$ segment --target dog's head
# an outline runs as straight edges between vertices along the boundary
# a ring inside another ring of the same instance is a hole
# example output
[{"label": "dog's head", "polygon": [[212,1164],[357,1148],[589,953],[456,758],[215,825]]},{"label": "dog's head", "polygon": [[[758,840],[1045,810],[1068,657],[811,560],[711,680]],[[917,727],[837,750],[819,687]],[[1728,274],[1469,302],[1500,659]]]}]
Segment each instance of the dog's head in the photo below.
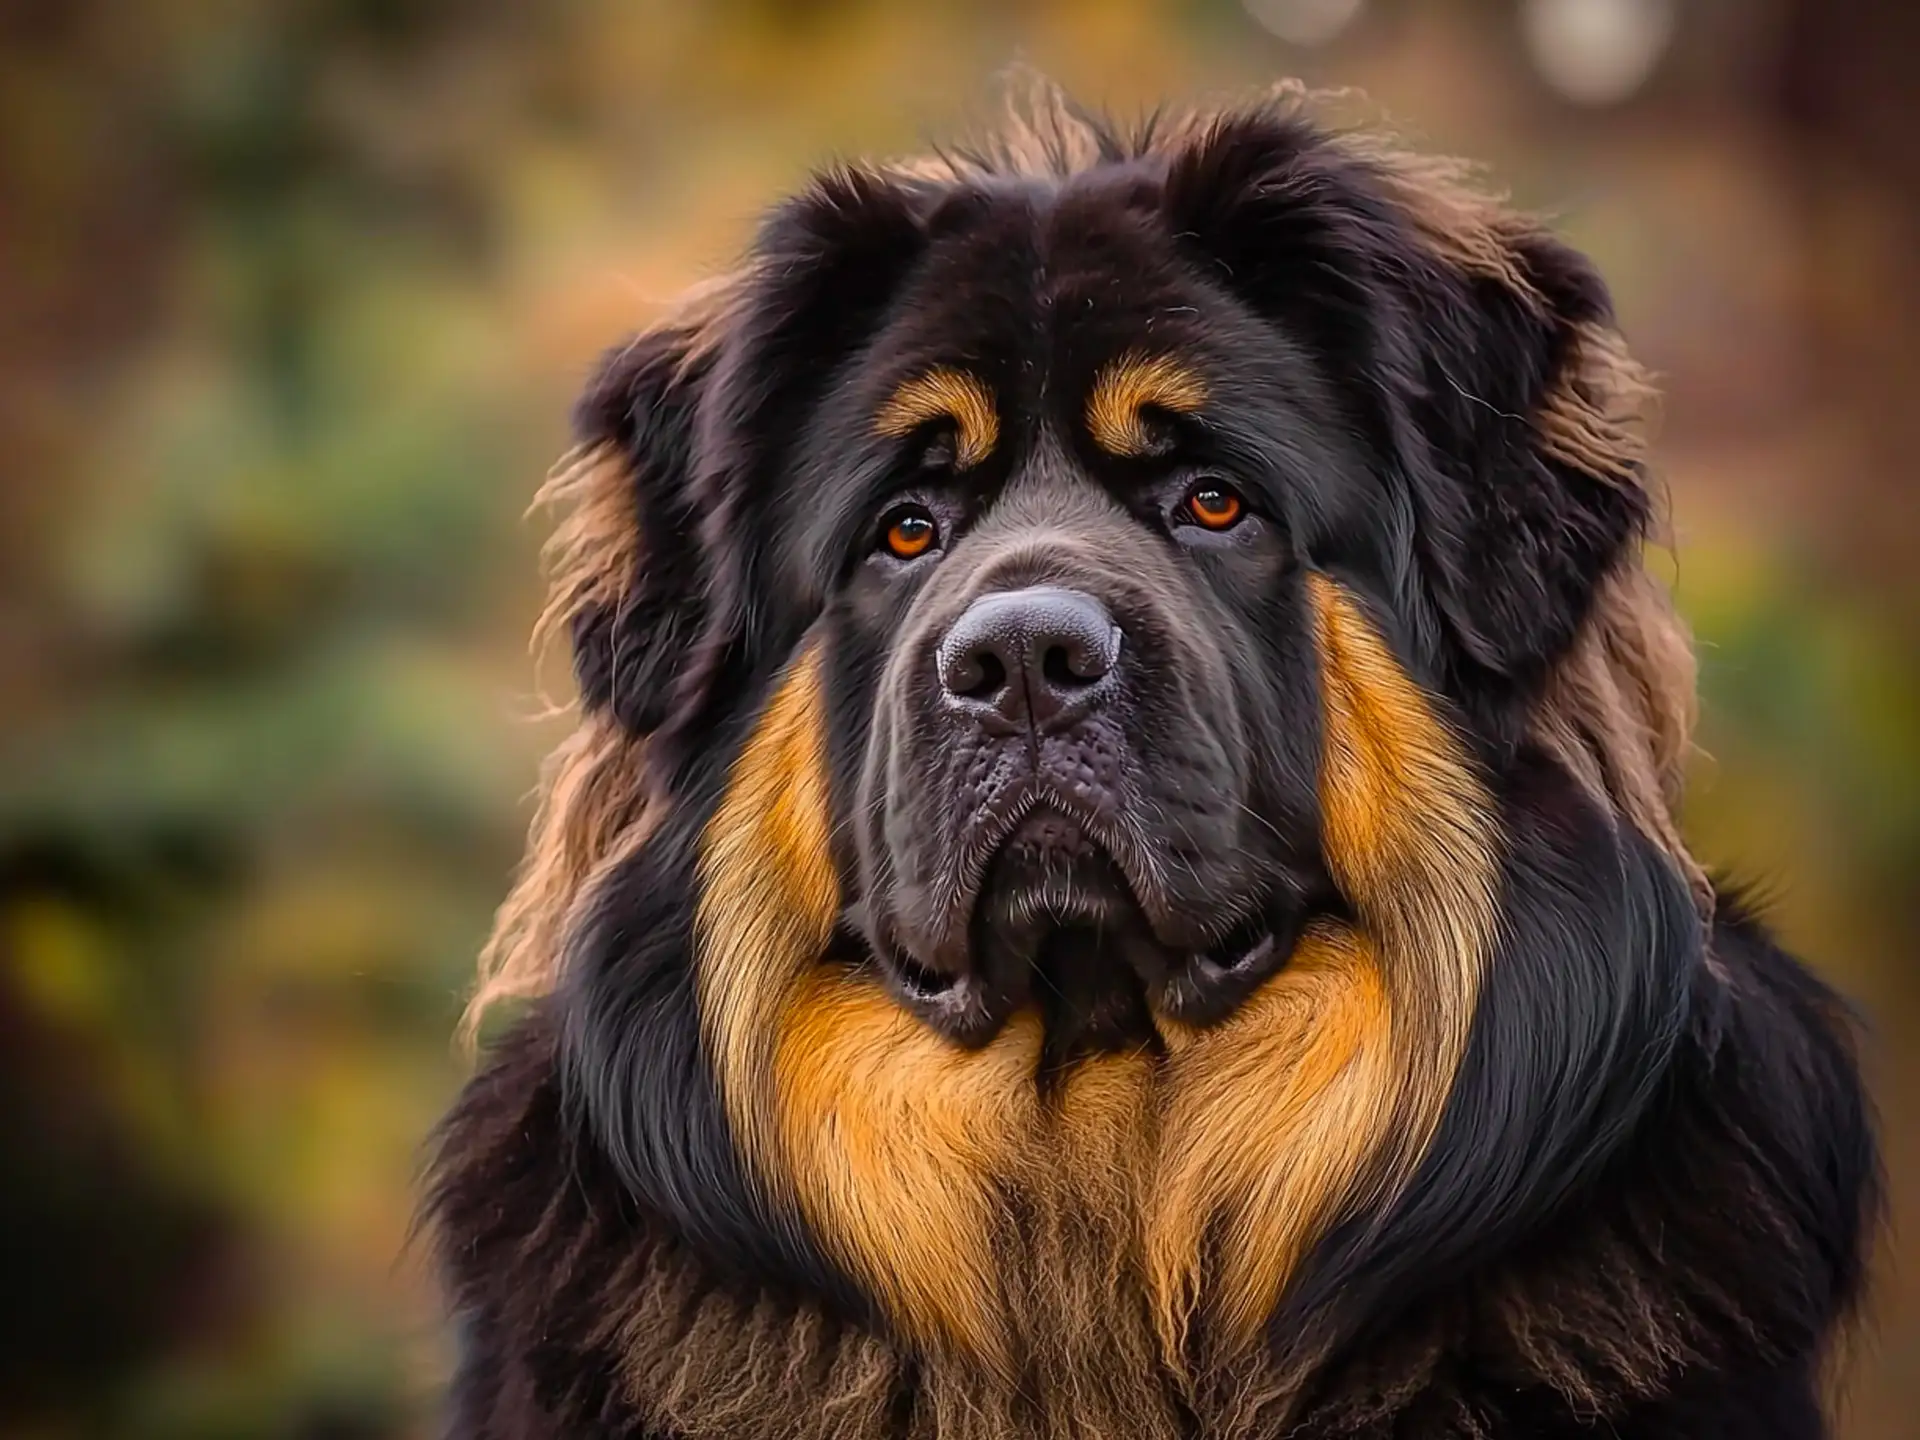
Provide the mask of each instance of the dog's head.
[{"label": "dog's head", "polygon": [[772,214],[743,270],[608,358],[580,405],[552,621],[569,629],[586,716],[555,773],[528,867],[496,937],[491,994],[559,982],[568,1072],[588,1123],[640,1203],[713,1267],[861,1316],[914,1346],[1011,1374],[1102,1345],[1162,1373],[1252,1350],[1284,1308],[1297,1317],[1443,1261],[1598,1161],[1627,1051],[1644,1060],[1690,963],[1689,864],[1669,815],[1692,691],[1687,647],[1638,560],[1649,509],[1637,445],[1642,388],[1616,337],[1604,288],[1581,256],[1437,167],[1315,126],[1294,96],[1125,138],[1056,105],[983,154],[831,173]]}]

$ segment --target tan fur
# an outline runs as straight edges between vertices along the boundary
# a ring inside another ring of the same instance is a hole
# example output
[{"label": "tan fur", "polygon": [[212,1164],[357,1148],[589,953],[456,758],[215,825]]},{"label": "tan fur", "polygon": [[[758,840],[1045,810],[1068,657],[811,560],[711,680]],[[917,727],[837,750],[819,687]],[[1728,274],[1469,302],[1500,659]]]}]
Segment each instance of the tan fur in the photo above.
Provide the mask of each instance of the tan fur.
[{"label": "tan fur", "polygon": [[872,976],[814,972],[787,995],[780,1017],[772,1092],[783,1163],[779,1177],[841,1260],[870,1284],[910,1335],[927,1344],[951,1343],[1002,1366],[1009,1356],[993,1250],[993,1199],[983,1180],[1012,1173],[1037,1120],[1033,1084],[1041,1037],[1037,1022],[1026,1016],[981,1053],[962,1051],[909,1015]]},{"label": "tan fur", "polygon": [[877,433],[890,436],[903,436],[932,420],[950,420],[955,428],[955,463],[963,470],[979,465],[992,454],[999,436],[999,418],[992,391],[976,377],[953,368],[939,367],[904,382],[887,401],[874,420]]},{"label": "tan fur", "polygon": [[[461,1020],[461,1041],[471,1046],[489,1009],[508,1000],[529,1000],[552,990],[569,909],[599,865],[636,844],[650,826],[645,758],[640,740],[606,716],[587,716],[548,759],[521,869],[493,919],[493,932],[480,952],[480,974]],[[639,555],[639,521],[634,510],[634,471],[624,456],[606,445],[585,445],[563,457],[533,500],[535,509],[553,509],[561,516],[540,553],[550,585],[531,640],[536,656],[565,638],[573,618],[590,605],[619,606],[634,582]]]},{"label": "tan fur", "polygon": [[461,1021],[460,1037],[472,1046],[488,1011],[499,1003],[534,999],[552,989],[574,905],[592,891],[599,876],[640,845],[660,812],[648,794],[642,742],[608,716],[587,717],[548,759],[525,858],[480,957],[478,980]]},{"label": "tan fur", "polygon": [[[1480,188],[1477,167],[1458,158],[1417,153],[1402,147],[1389,134],[1358,128],[1335,137],[1336,148],[1374,171],[1383,189],[1407,215],[1435,255],[1466,273],[1494,280],[1528,299],[1538,299],[1516,260],[1516,244],[1540,232],[1540,223],[1508,206],[1504,197]],[[1298,91],[1293,103],[1311,109],[1312,96]]]},{"label": "tan fur", "polygon": [[[1478,965],[1492,942],[1499,843],[1489,800],[1459,743],[1436,717],[1426,695],[1399,665],[1350,595],[1322,575],[1309,578],[1320,658],[1325,732],[1319,795],[1327,858],[1336,878],[1387,947],[1383,959],[1412,967],[1405,996],[1462,1046],[1478,987]],[[1431,1078],[1445,1085],[1449,1071]]]},{"label": "tan fur", "polygon": [[1125,355],[1103,367],[1089,393],[1085,408],[1086,429],[1096,443],[1114,455],[1139,456],[1151,450],[1154,440],[1141,415],[1144,408],[1152,407],[1182,415],[1200,410],[1206,398],[1206,385],[1197,373],[1173,356],[1133,353]]},{"label": "tan fur", "polygon": [[[462,1017],[459,1036],[469,1047],[476,1040],[487,1010],[502,1002],[533,999],[552,988],[570,908],[598,867],[638,842],[650,825],[643,743],[607,716],[587,716],[547,761],[522,865],[479,958],[477,983]],[[555,466],[534,500],[535,508],[554,508],[561,516],[541,553],[551,587],[530,642],[537,655],[565,637],[574,616],[590,605],[619,606],[635,578],[640,542],[629,462],[609,446],[575,449]]]},{"label": "tan fur", "polygon": [[1545,453],[1558,461],[1617,484],[1637,485],[1648,446],[1656,392],[1644,370],[1632,359],[1619,333],[1588,323],[1578,328],[1574,349],[1535,421]]},{"label": "tan fur", "polygon": [[617,606],[632,584],[638,563],[640,540],[633,495],[634,479],[629,461],[611,446],[588,446],[570,453],[556,466],[536,496],[534,507],[555,509],[561,515],[541,554],[551,581],[548,597],[534,628],[533,643],[536,651],[564,638],[571,618],[590,604]]},{"label": "tan fur", "polygon": [[[1197,1311],[1206,1306],[1210,1333],[1233,1354],[1252,1344],[1299,1260],[1352,1193],[1356,1179],[1381,1145],[1395,1108],[1392,1022],[1374,948],[1349,928],[1328,926],[1304,938],[1285,969],[1221,1027],[1168,1038],[1171,1056],[1165,1081],[1163,1150],[1150,1187],[1148,1262],[1156,1325],[1167,1357],[1178,1364]],[[1207,1275],[1209,1235],[1217,1237],[1216,1271]]]},{"label": "tan fur", "polygon": [[771,1138],[764,1082],[771,1067],[776,1028],[789,989],[824,949],[838,908],[838,883],[831,863],[818,654],[809,648],[789,667],[733,767],[727,790],[703,834],[696,919],[697,972],[707,1044],[739,1142],[765,1169]]}]

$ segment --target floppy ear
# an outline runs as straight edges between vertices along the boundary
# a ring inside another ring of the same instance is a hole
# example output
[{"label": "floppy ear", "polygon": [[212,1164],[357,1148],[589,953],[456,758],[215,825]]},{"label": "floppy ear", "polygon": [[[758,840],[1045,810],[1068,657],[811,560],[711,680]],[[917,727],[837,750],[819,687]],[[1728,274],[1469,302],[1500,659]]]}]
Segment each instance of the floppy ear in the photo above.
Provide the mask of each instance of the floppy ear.
[{"label": "floppy ear", "polygon": [[1510,238],[1506,264],[1479,274],[1444,260],[1431,276],[1416,275],[1405,299],[1421,376],[1405,398],[1414,424],[1402,447],[1421,519],[1417,531],[1440,608],[1472,661],[1530,691],[1569,646],[1590,611],[1600,582],[1645,530],[1652,512],[1639,467],[1638,409],[1645,389],[1618,338],[1606,289],[1585,257],[1543,233]]},{"label": "floppy ear", "polygon": [[694,425],[677,438],[694,452],[690,483],[703,502],[693,532],[706,554],[705,597],[698,648],[680,689],[687,706],[672,718],[675,735],[692,733],[714,718],[708,702],[726,703],[786,660],[824,597],[807,590],[808,575],[775,575],[779,503],[795,489],[791,467],[797,438],[844,362],[869,338],[905,274],[925,248],[924,210],[943,192],[873,171],[848,167],[821,175],[764,218],[749,263],[733,282],[726,331],[714,351]]},{"label": "floppy ear", "polygon": [[1296,328],[1333,360],[1346,387],[1368,398],[1356,417],[1384,466],[1404,476],[1417,517],[1415,544],[1429,593],[1455,646],[1451,660],[1504,686],[1530,690],[1575,636],[1600,580],[1649,519],[1632,429],[1622,411],[1638,398],[1635,373],[1617,344],[1606,290],[1585,259],[1513,214],[1464,188],[1451,171],[1330,139],[1296,115],[1260,113],[1220,123],[1172,157],[1164,198],[1175,233],[1238,294],[1266,315]]},{"label": "floppy ear", "polygon": [[693,329],[666,328],[641,335],[607,353],[574,409],[574,431],[581,450],[572,489],[573,512],[555,536],[559,561],[555,604],[565,606],[577,683],[587,710],[609,710],[627,729],[647,734],[666,722],[701,626],[705,607],[700,543],[687,489],[693,458],[694,416],[712,364]]},{"label": "floppy ear", "polygon": [[836,365],[863,337],[920,246],[922,192],[867,171],[846,170],[821,177],[766,219],[749,265],[719,291],[720,303],[702,323],[651,331],[608,353],[574,409],[574,429],[586,463],[571,530],[556,547],[583,572],[560,585],[583,704],[607,709],[634,731],[681,730],[700,721],[709,699],[781,646],[776,618],[795,619],[794,611],[755,597],[758,561],[749,537],[761,533],[759,510],[776,491],[783,448]]}]

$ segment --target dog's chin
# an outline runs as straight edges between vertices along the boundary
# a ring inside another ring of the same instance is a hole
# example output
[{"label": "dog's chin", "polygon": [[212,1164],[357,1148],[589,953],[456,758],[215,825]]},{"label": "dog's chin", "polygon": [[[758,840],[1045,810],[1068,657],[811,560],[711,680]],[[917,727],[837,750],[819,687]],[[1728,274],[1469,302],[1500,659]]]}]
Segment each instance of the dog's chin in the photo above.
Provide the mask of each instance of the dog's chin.
[{"label": "dog's chin", "polygon": [[1087,1053],[1158,1045],[1157,1017],[1189,1025],[1208,1025],[1223,1019],[1287,960],[1315,907],[1288,888],[1285,902],[1253,906],[1210,946],[1195,948],[1174,944],[1155,931],[1122,865],[1088,828],[1060,810],[1044,807],[1027,814],[993,853],[974,898],[964,965],[935,969],[896,947],[882,962],[900,1000],[940,1032],[965,1045],[984,1044],[1022,1007],[1037,1010],[1045,1021],[1048,1057],[1064,1062]]},{"label": "dog's chin", "polygon": [[1029,968],[1039,963],[1049,938],[1064,929],[1137,933],[1151,939],[1151,932],[1124,873],[1111,854],[1074,819],[1044,807],[1029,814],[996,851],[984,874],[969,930],[974,967],[995,972]]}]

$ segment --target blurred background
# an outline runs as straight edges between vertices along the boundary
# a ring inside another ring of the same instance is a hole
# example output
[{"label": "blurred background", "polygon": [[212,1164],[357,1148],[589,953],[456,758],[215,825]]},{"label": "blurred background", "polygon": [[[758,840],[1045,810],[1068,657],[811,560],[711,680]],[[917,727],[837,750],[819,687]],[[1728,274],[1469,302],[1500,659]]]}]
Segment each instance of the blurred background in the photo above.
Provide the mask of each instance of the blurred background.
[{"label": "blurred background", "polygon": [[[1627,331],[1670,392],[1660,453],[1679,545],[1666,567],[1701,640],[1707,716],[1690,823],[1701,850],[1770,890],[1787,937],[1863,1005],[1895,1179],[1895,1233],[1915,1234],[1920,1193],[1920,153],[1920,7],[1907,0],[869,0],[285,0],[0,0],[0,1438],[424,1437],[450,1352],[428,1275],[406,1239],[421,1140],[464,1071],[450,1039],[474,956],[517,855],[538,760],[566,722],[542,720],[525,638],[538,602],[538,523],[521,519],[590,359],[691,281],[729,263],[759,207],[827,158],[910,151],[989,109],[991,75],[1021,57],[1117,112],[1291,76],[1361,88],[1420,144],[1483,158],[1524,203],[1553,211],[1613,280]],[[1920,1415],[1920,1281],[1887,1244],[1875,1310],[1845,1376],[1845,1437],[1912,1437]]]}]

